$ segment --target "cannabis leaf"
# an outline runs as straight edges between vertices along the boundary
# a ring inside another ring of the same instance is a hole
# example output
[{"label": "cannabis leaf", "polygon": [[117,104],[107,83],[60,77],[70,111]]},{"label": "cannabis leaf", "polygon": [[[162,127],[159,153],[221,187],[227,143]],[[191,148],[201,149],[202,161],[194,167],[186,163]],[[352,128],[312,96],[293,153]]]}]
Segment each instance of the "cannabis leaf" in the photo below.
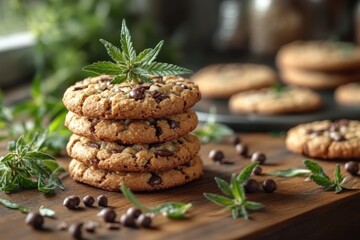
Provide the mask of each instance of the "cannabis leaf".
[{"label": "cannabis leaf", "polygon": [[9,142],[9,152],[6,156],[0,157],[0,190],[9,193],[22,189],[33,188],[37,187],[40,192],[47,193],[53,192],[57,188],[64,189],[59,177],[61,173],[65,172],[65,169],[59,166],[55,159],[51,156],[41,151],[40,151],[47,138],[47,132],[36,132],[30,139],[26,139],[22,136],[15,142]]},{"label": "cannabis leaf", "polygon": [[298,168],[289,168],[287,169],[273,171],[273,172],[269,174],[273,176],[286,177],[291,177],[302,176],[306,176],[310,174],[312,172],[308,169]]},{"label": "cannabis leaf", "polygon": [[339,164],[336,164],[335,170],[334,173],[334,181],[329,178],[324,172],[322,168],[319,164],[314,161],[310,160],[305,160],[304,163],[307,168],[311,171],[310,179],[316,183],[317,184],[323,187],[325,191],[330,191],[334,189],[335,193],[339,193],[344,189],[353,189],[355,188],[350,188],[346,186],[345,185],[345,181],[346,182],[341,172]]},{"label": "cannabis leaf", "polygon": [[40,206],[39,211],[40,215],[44,217],[54,218],[55,216],[55,211],[51,209],[43,207],[44,206]]},{"label": "cannabis leaf", "polygon": [[123,194],[131,203],[142,211],[146,213],[153,214],[158,214],[160,213],[169,218],[173,218],[177,219],[186,217],[186,213],[189,211],[192,206],[191,202],[187,204],[179,202],[169,202],[158,206],[152,209],[150,209],[146,207],[140,202],[139,201],[129,188],[127,188],[125,184],[121,183],[120,189]]},{"label": "cannabis leaf", "polygon": [[257,162],[247,165],[238,175],[233,174],[231,178],[230,184],[221,178],[215,177],[215,180],[219,188],[226,196],[210,193],[204,193],[204,196],[209,200],[216,204],[223,206],[227,209],[230,210],[233,218],[237,218],[241,216],[248,220],[249,216],[248,210],[257,210],[263,208],[263,204],[256,202],[247,200],[245,193],[244,184],[250,177],[252,171],[258,164]]},{"label": "cannabis leaf", "polygon": [[9,208],[12,209],[16,209],[23,213],[25,213],[29,212],[30,209],[28,207],[22,206],[18,204],[6,199],[0,198],[0,204],[4,205],[4,206]]},{"label": "cannabis leaf", "polygon": [[114,79],[110,82],[113,84],[119,84],[128,81],[132,81],[138,83],[151,82],[150,75],[158,75],[163,76],[167,75],[188,74],[192,73],[192,71],[188,69],[171,64],[158,62],[154,61],[159,53],[164,42],[160,41],[155,47],[146,49],[137,55],[132,43],[130,33],[126,25],[125,19],[124,21],[123,19],[120,37],[120,41],[121,49],[106,41],[107,40],[100,39],[100,41],[105,47],[109,56],[111,57],[114,62],[104,61],[100,61],[84,67],[83,70],[100,75],[105,74],[114,76]]},{"label": "cannabis leaf", "polygon": [[216,108],[212,107],[209,112],[209,116],[206,123],[202,126],[196,129],[194,132],[195,135],[200,138],[201,142],[204,143],[221,141],[224,137],[229,136],[234,134],[234,131],[226,125],[219,123],[216,122]]}]

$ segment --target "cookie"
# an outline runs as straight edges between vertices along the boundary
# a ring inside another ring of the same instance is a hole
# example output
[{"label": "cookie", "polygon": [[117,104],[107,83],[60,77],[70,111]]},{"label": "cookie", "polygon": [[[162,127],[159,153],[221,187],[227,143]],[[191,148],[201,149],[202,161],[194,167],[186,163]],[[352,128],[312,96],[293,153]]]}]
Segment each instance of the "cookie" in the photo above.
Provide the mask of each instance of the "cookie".
[{"label": "cookie", "polygon": [[249,64],[240,64],[234,63],[232,64],[218,64],[210,65],[200,70],[192,76],[192,80],[198,84],[203,97],[212,98],[227,98],[236,93],[253,89],[258,89],[271,86],[275,83],[277,78],[274,70],[269,67],[263,65]]},{"label": "cookie", "polygon": [[65,92],[63,98],[63,102],[67,109],[77,114],[91,118],[114,119],[144,119],[152,117],[157,118],[169,115],[177,114],[185,111],[191,107],[200,100],[201,96],[198,86],[191,81],[178,76],[152,77],[153,82],[139,85],[134,83],[110,84],[112,77],[103,75],[83,80],[68,88]]},{"label": "cookie", "polygon": [[346,70],[350,70],[359,69],[360,65],[360,48],[351,43],[332,41],[295,41],[295,42],[285,45],[280,49],[276,57],[277,66],[282,68],[289,67],[313,70],[327,71]]},{"label": "cookie", "polygon": [[92,119],[69,112],[66,117],[65,124],[72,132],[78,135],[87,137],[94,140],[114,141],[126,144],[141,144],[161,142],[177,138],[190,132],[196,128],[198,122],[196,113],[192,110],[188,110],[183,113],[159,118],[140,119],[115,120],[97,119],[99,118]]},{"label": "cookie", "polygon": [[153,172],[118,172],[96,169],[94,167],[90,167],[74,159],[69,163],[69,173],[71,177],[77,181],[99,188],[111,191],[119,191],[120,185],[122,182],[133,191],[150,191],[170,188],[176,186],[182,185],[196,179],[200,178],[203,173],[203,166],[202,161],[199,156],[195,156],[190,162],[167,171]]},{"label": "cookie", "polygon": [[333,122],[328,120],[318,121],[299,125],[289,130],[286,139],[286,145],[288,149],[293,152],[302,154],[313,158],[330,159],[360,159],[360,121],[350,120],[344,120],[346,119]]},{"label": "cookie", "polygon": [[322,100],[320,95],[311,90],[302,88],[290,87],[282,87],[280,90],[275,88],[269,88],[238,93],[230,98],[229,105],[230,110],[235,113],[257,113],[267,115],[283,114],[313,111],[322,107]]},{"label": "cookie", "polygon": [[290,85],[305,87],[318,90],[335,88],[343,84],[360,80],[360,71],[353,71],[333,72],[335,71],[330,72],[312,71],[294,68],[288,68],[290,67],[281,69],[280,74],[282,80],[286,83]]},{"label": "cookie", "polygon": [[360,106],[360,83],[358,82],[356,83],[350,83],[340,86],[336,89],[334,94],[336,102],[343,105],[353,105]]},{"label": "cookie", "polygon": [[144,144],[124,145],[113,142],[95,141],[87,138],[74,135],[71,136],[67,146],[67,151],[69,156],[87,165],[91,165],[95,169],[99,169],[117,171],[136,171],[141,172],[148,171],[162,171],[169,170],[178,166],[186,163],[196,156],[200,149],[200,142],[196,136],[195,136],[189,134],[182,137],[162,143],[156,144]]}]

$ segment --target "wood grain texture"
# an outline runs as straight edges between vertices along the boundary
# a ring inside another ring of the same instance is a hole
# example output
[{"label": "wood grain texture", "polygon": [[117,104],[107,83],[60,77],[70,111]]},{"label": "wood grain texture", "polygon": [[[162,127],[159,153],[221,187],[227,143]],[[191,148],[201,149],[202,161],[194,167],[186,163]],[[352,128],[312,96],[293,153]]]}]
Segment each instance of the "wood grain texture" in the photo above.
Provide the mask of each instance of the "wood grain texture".
[{"label": "wood grain texture", "polygon": [[[149,207],[169,201],[177,201],[190,202],[194,205],[189,219],[183,220],[170,220],[161,216],[155,217],[152,229],[132,229],[123,227],[119,230],[107,230],[104,223],[95,234],[85,233],[84,238],[89,239],[162,239],[166,240],[187,239],[317,239],[323,238],[332,239],[359,239],[357,231],[360,224],[360,191],[346,191],[339,194],[332,192],[325,192],[318,186],[311,182],[305,182],[304,177],[286,178],[271,177],[266,174],[278,169],[283,169],[291,167],[302,167],[304,157],[288,152],[285,147],[284,138],[275,138],[265,134],[245,134],[241,136],[244,143],[248,144],[251,152],[260,151],[266,153],[268,159],[263,168],[263,175],[254,177],[257,181],[262,181],[268,178],[273,178],[278,183],[279,189],[274,193],[266,193],[262,191],[246,195],[249,199],[263,203],[266,207],[261,211],[251,212],[251,220],[247,221],[241,218],[233,220],[228,212],[222,212],[220,207],[206,200],[203,196],[203,192],[220,193],[213,178],[217,176],[229,180],[231,173],[240,171],[250,161],[237,155],[233,146],[229,144],[210,144],[202,146],[201,155],[205,163],[205,175],[199,180],[184,186],[154,193],[137,193],[138,198]],[[90,220],[102,220],[96,216],[100,208],[96,207],[72,211],[62,206],[62,202],[65,197],[74,194],[82,197],[89,194],[95,197],[103,193],[109,198],[109,202],[119,216],[131,205],[120,193],[108,192],[74,182],[69,176],[62,179],[66,189],[48,197],[34,190],[29,190],[11,194],[0,193],[0,197],[28,206],[36,211],[41,205],[56,210],[56,219],[45,219],[45,231],[34,231],[24,223],[25,214],[0,206],[0,239],[70,239],[69,233],[56,230],[56,225],[64,220],[68,223],[83,222]],[[221,165],[213,163],[207,156],[209,151],[214,148],[225,150],[226,161],[233,161],[234,165]],[[324,167],[326,172],[331,176],[335,166],[335,162],[319,161]],[[67,166],[68,158],[59,159],[62,165]]]}]

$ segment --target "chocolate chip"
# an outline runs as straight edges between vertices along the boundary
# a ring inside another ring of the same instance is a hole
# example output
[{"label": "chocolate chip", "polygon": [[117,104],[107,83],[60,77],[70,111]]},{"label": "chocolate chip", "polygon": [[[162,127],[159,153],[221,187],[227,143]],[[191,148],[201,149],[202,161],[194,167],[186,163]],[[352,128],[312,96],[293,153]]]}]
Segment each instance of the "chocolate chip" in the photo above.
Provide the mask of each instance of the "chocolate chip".
[{"label": "chocolate chip", "polygon": [[94,142],[91,142],[87,144],[89,147],[100,149],[100,145]]},{"label": "chocolate chip", "polygon": [[338,119],[338,124],[341,126],[348,126],[350,121],[347,119],[340,119],[339,121]]},{"label": "chocolate chip", "polygon": [[248,155],[248,146],[246,144],[238,143],[237,145],[236,143],[235,149],[238,154],[242,156],[247,157]]},{"label": "chocolate chip", "polygon": [[351,174],[352,175],[357,175],[357,174],[359,170],[359,165],[358,163],[353,161],[348,161],[350,162],[346,162],[345,165],[345,170]]},{"label": "chocolate chip", "polygon": [[106,225],[109,230],[119,230],[120,228],[120,224],[118,223],[107,223]]},{"label": "chocolate chip", "polygon": [[98,216],[102,217],[105,222],[114,222],[115,218],[116,220],[116,215],[115,211],[111,208],[105,208],[101,210],[98,214]]},{"label": "chocolate chip", "polygon": [[245,187],[246,192],[251,193],[257,192],[259,189],[259,184],[256,180],[252,179],[248,179],[244,184],[244,189]]},{"label": "chocolate chip", "polygon": [[103,77],[98,81],[103,82],[108,82],[112,80],[111,78],[107,77]]},{"label": "chocolate chip", "polygon": [[107,197],[103,195],[99,195],[97,198],[98,205],[103,207],[107,207],[108,205],[108,199]]},{"label": "chocolate chip", "polygon": [[180,123],[174,120],[170,119],[166,119],[170,128],[171,129],[175,129],[180,127]]},{"label": "chocolate chip", "polygon": [[32,228],[37,229],[41,229],[44,222],[44,217],[42,216],[38,213],[34,212],[29,212],[31,213],[28,213],[25,219],[25,223],[31,226]]},{"label": "chocolate chip", "polygon": [[89,160],[89,164],[92,166],[97,166],[99,162],[99,159],[95,157],[96,158],[93,158]]},{"label": "chocolate chip", "polygon": [[124,215],[121,215],[120,219],[120,223],[124,226],[129,227],[133,227],[137,226],[135,224],[135,219],[131,216],[126,214],[122,214]]},{"label": "chocolate chip", "polygon": [[82,239],[82,229],[83,223],[74,223],[73,225],[72,223],[68,229],[68,232],[74,237],[72,238],[78,239]]},{"label": "chocolate chip", "polygon": [[63,204],[66,208],[73,210],[78,208],[80,202],[80,198],[79,200],[74,196],[69,196],[64,199]]},{"label": "chocolate chip", "polygon": [[132,98],[136,100],[143,100],[145,97],[145,92],[146,88],[142,86],[138,86],[131,90],[129,94],[130,98]]},{"label": "chocolate chip", "polygon": [[95,201],[94,197],[90,196],[91,195],[87,195],[83,198],[83,202],[85,206],[89,207],[93,206],[93,205]]},{"label": "chocolate chip", "polygon": [[210,151],[209,154],[209,158],[213,160],[215,162],[219,162],[223,161],[224,157],[224,155],[223,151],[216,149],[214,149]]},{"label": "chocolate chip", "polygon": [[271,179],[268,179],[264,181],[262,186],[263,186],[264,191],[268,193],[274,192],[278,187],[275,181]]},{"label": "chocolate chip", "polygon": [[342,141],[346,140],[345,137],[338,132],[330,132],[330,136],[329,134],[330,138],[334,141],[338,141],[336,142],[341,141]]},{"label": "chocolate chip", "polygon": [[157,91],[158,90],[156,90],[152,92],[151,95],[155,100],[158,104],[159,103],[165,99],[169,98],[170,97],[166,95]]},{"label": "chocolate chip", "polygon": [[145,214],[141,214],[136,220],[136,225],[139,227],[149,228],[150,227],[152,222],[152,218],[149,216]]},{"label": "chocolate chip", "polygon": [[158,137],[163,134],[163,132],[161,128],[157,126],[155,126],[155,135]]},{"label": "chocolate chip", "polygon": [[152,174],[152,175],[148,181],[147,183],[151,186],[153,186],[161,184],[162,181],[161,177],[158,176],[154,174]]},{"label": "chocolate chip", "polygon": [[239,136],[238,135],[235,135],[231,136],[229,140],[231,144],[235,145],[235,146],[241,142],[241,140]]},{"label": "chocolate chip", "polygon": [[174,152],[164,149],[162,150],[157,150],[155,153],[156,156],[165,157],[169,157],[174,155]]},{"label": "chocolate chip", "polygon": [[116,149],[112,149],[110,152],[113,154],[121,153],[121,151]]},{"label": "chocolate chip", "polygon": [[192,89],[188,86],[182,83],[177,83],[178,87],[179,86],[185,90],[186,89],[190,89],[190,90]]},{"label": "chocolate chip", "polygon": [[258,152],[254,152],[251,156],[251,161],[254,162],[259,162],[259,164],[263,164],[266,160],[266,155],[264,153]]},{"label": "chocolate chip", "polygon": [[143,212],[139,209],[134,207],[129,207],[131,208],[127,209],[126,214],[131,216],[135,219],[139,217],[142,213]]},{"label": "chocolate chip", "polygon": [[77,91],[80,90],[85,89],[89,86],[76,86],[78,87],[74,87],[73,91]]},{"label": "chocolate chip", "polygon": [[262,168],[259,166],[257,166],[253,169],[252,174],[255,175],[261,175],[262,171]]}]

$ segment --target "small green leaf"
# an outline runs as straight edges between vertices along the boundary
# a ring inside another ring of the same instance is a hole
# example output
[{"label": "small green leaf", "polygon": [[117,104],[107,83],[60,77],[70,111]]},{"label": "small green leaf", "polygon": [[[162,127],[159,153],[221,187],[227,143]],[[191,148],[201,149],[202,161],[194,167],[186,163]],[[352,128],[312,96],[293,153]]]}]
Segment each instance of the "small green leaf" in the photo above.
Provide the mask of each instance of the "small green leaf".
[{"label": "small green leaf", "polygon": [[121,191],[126,198],[134,205],[142,211],[146,213],[146,212],[150,212],[150,209],[146,208],[143,204],[140,203],[136,197],[131,191],[129,188],[128,189],[124,183],[121,183],[120,188]]},{"label": "small green leaf", "polygon": [[47,208],[44,208],[42,205],[39,209],[39,212],[41,216],[45,217],[54,218],[55,216],[55,211],[51,209]]},{"label": "small green leaf", "polygon": [[246,201],[245,206],[247,209],[254,210],[262,209],[264,206],[260,203],[252,201]]},{"label": "small green leaf", "polygon": [[148,64],[153,62],[155,60],[163,45],[164,41],[160,41],[155,47],[154,49],[146,49],[143,51],[136,57],[135,62],[136,64],[140,64],[140,65],[144,64]]},{"label": "small green leaf", "polygon": [[178,219],[180,218],[184,218],[187,212],[191,209],[192,205],[191,203],[185,204],[186,203],[174,202],[170,202],[161,205],[150,211],[150,213],[155,213],[153,214],[159,213],[163,214],[165,216],[170,218],[174,218]]},{"label": "small green leaf", "polygon": [[167,75],[186,74],[191,74],[192,72],[191,70],[181,67],[172,64],[156,62],[152,62],[152,63],[142,66],[142,69],[146,70],[147,73],[151,75],[158,75],[162,76]]},{"label": "small green leaf", "polygon": [[341,192],[343,190],[341,186],[340,185],[336,185],[335,188],[335,193],[337,194]]},{"label": "small green leaf", "polygon": [[241,211],[239,207],[235,206],[231,208],[231,214],[233,219],[239,218],[241,216],[240,211]]},{"label": "small green leaf", "polygon": [[125,68],[110,62],[100,61],[86,66],[81,70],[94,73],[101,75],[99,74],[115,75],[119,75],[123,73],[125,69]]},{"label": "small green leaf", "polygon": [[249,220],[249,215],[247,210],[245,206],[243,205],[241,205],[240,210],[241,215],[243,216],[245,220]]},{"label": "small green leaf", "polygon": [[208,193],[204,193],[204,196],[209,200],[216,204],[224,206],[230,206],[234,205],[234,201],[232,199],[216,194]]},{"label": "small green leaf", "polygon": [[136,53],[133,47],[133,45],[131,39],[130,33],[126,25],[126,23],[124,19],[122,22],[122,26],[121,30],[120,39],[121,46],[125,60],[129,63],[136,59]]},{"label": "small green leaf", "polygon": [[310,160],[305,160],[304,163],[306,167],[310,170],[312,174],[319,175],[321,175],[328,179],[330,179],[324,172],[320,165],[314,161]]},{"label": "small green leaf", "polygon": [[310,174],[312,172],[308,169],[296,168],[288,168],[290,169],[279,170],[273,171],[273,172],[269,174],[273,176],[286,177],[291,177],[302,176],[306,176]]},{"label": "small green leaf", "polygon": [[240,185],[244,183],[249,179],[252,173],[253,169],[257,167],[259,163],[257,162],[255,162],[248,165],[244,168],[241,171],[236,178],[236,179]]},{"label": "small green leaf", "polygon": [[230,197],[233,197],[232,191],[228,183],[224,180],[218,177],[215,177],[215,182],[216,180],[217,185],[222,192],[226,195]]},{"label": "small green leaf", "polygon": [[109,56],[116,62],[119,64],[121,64],[123,63],[125,59],[120,49],[103,39],[100,39],[100,41],[105,47]]},{"label": "small green leaf", "polygon": [[327,189],[332,187],[335,184],[332,181],[322,175],[312,175],[311,174],[310,179],[319,185],[322,186]]},{"label": "small green leaf", "polygon": [[23,213],[25,213],[29,212],[30,209],[28,207],[22,206],[18,204],[6,199],[0,198],[0,203],[6,207],[13,209],[16,209]]},{"label": "small green leaf", "polygon": [[335,168],[334,175],[335,184],[339,185],[343,180],[343,176],[340,170],[340,165],[338,164],[337,163]]},{"label": "small green leaf", "polygon": [[242,193],[240,188],[243,187],[241,183],[240,185],[239,182],[238,182],[235,174],[233,174],[231,178],[231,183],[230,188],[231,186],[232,193],[235,199],[241,203],[244,200],[243,197]]}]

